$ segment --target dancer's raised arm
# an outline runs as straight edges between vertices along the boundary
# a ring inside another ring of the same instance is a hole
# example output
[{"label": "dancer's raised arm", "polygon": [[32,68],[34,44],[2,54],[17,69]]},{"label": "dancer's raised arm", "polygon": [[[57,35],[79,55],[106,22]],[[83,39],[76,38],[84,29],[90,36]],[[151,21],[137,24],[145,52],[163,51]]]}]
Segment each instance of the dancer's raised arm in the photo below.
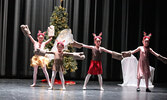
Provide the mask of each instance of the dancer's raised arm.
[{"label": "dancer's raised arm", "polygon": [[31,33],[29,29],[28,25],[21,25],[21,27],[20,25],[21,29],[25,36],[28,36],[33,44],[36,42],[31,35]]},{"label": "dancer's raised arm", "polygon": [[53,25],[52,24],[49,28],[48,26],[48,33],[49,39],[44,43],[47,44],[51,41],[53,36],[54,36],[55,30]]}]

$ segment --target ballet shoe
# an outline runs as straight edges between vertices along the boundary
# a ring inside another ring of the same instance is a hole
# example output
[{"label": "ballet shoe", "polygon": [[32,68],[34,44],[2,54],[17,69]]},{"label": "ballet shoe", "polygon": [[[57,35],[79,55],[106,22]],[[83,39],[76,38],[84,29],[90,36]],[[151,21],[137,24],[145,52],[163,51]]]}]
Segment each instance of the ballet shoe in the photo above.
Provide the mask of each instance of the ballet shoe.
[{"label": "ballet shoe", "polygon": [[152,91],[148,88],[146,88],[146,92],[150,92]]},{"label": "ballet shoe", "polygon": [[83,86],[83,90],[86,90],[86,86]]},{"label": "ballet shoe", "polygon": [[35,87],[36,84],[33,84],[29,86],[34,87]]},{"label": "ballet shoe", "polygon": [[137,88],[136,91],[139,92],[140,92],[140,88]]},{"label": "ballet shoe", "polygon": [[66,90],[65,86],[64,88],[63,86],[62,90]]},{"label": "ballet shoe", "polygon": [[99,88],[101,89],[99,90],[104,91],[104,88],[102,87]]},{"label": "ballet shoe", "polygon": [[53,90],[53,87],[51,86],[47,89],[49,90]]}]

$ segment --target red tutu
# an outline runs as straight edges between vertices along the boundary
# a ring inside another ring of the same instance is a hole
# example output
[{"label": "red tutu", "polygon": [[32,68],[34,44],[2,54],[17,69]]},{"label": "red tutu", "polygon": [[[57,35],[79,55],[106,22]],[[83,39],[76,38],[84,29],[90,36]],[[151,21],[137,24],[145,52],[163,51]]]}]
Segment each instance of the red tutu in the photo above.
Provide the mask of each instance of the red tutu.
[{"label": "red tutu", "polygon": [[101,61],[97,61],[91,60],[90,66],[89,67],[88,74],[95,75],[102,74],[103,73],[102,69],[102,65]]}]

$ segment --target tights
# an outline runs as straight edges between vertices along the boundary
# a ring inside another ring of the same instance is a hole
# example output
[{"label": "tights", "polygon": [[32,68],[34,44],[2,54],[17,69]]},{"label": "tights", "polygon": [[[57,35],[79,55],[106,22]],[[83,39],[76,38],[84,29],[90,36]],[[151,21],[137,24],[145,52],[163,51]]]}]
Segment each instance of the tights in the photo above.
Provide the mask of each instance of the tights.
[{"label": "tights", "polygon": [[[38,70],[38,66],[34,66],[33,79],[33,83],[34,84],[30,85],[34,87],[36,84],[37,76]],[[49,76],[45,65],[44,67],[42,67],[43,72],[46,78],[49,85],[50,86],[51,85],[49,80]]]},{"label": "tights", "polygon": [[[52,72],[51,85],[49,89],[52,89],[54,84],[55,78],[57,73],[58,72],[53,70]],[[60,69],[59,74],[62,84],[63,89],[65,89],[65,84],[64,77],[62,69]]]},{"label": "tights", "polygon": [[[98,74],[98,78],[101,91],[102,90],[104,90],[102,86],[103,82],[101,74]],[[90,78],[91,74],[87,74],[87,76],[86,76],[84,84],[83,89],[86,89],[86,86]]]}]

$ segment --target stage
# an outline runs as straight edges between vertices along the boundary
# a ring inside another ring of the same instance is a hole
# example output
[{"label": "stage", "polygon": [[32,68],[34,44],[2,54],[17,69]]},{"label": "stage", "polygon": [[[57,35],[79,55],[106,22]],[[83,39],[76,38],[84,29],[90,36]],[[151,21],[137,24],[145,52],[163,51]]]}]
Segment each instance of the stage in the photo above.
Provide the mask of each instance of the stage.
[{"label": "stage", "polygon": [[82,90],[83,82],[84,81],[76,81],[76,84],[74,85],[66,85],[66,90],[61,90],[61,85],[54,85],[54,89],[52,90],[48,90],[48,86],[47,83],[44,83],[40,82],[40,80],[37,81],[37,86],[35,87],[30,87],[30,86],[32,83],[32,79],[0,79],[0,100],[167,100],[167,86],[164,85],[166,84],[158,84],[153,88],[151,88],[152,92],[151,93],[147,93],[145,92],[145,88],[141,88],[141,92],[136,92],[136,87],[122,87],[116,84],[120,84],[122,82],[114,82],[104,81],[103,85],[104,91],[100,91],[98,81],[90,81],[87,86],[87,90]]}]

